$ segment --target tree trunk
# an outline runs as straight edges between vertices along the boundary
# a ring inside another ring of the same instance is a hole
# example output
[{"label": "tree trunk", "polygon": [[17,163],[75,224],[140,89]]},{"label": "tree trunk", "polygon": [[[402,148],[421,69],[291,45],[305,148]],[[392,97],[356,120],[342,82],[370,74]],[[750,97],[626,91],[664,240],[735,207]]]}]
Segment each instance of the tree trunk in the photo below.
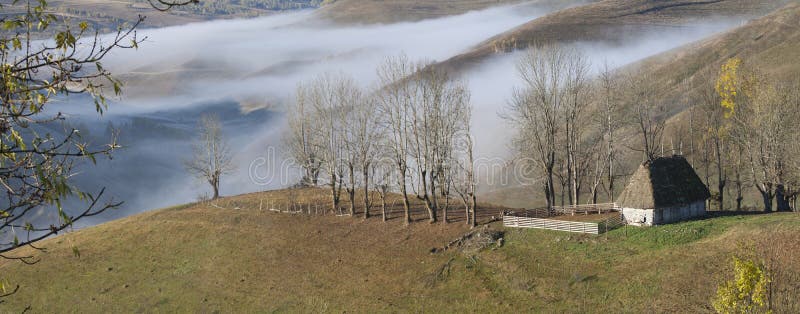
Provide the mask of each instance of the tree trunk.
[{"label": "tree trunk", "polygon": [[737,168],[735,171],[736,181],[735,181],[737,193],[736,202],[736,210],[741,212],[742,208],[743,196],[743,190],[744,188],[742,180],[740,171]]},{"label": "tree trunk", "polygon": [[782,212],[786,212],[791,211],[791,207],[785,187],[782,183],[776,186],[776,193],[777,211]]},{"label": "tree trunk", "polygon": [[463,203],[465,210],[466,224],[471,226],[472,221],[471,218],[471,213],[470,208],[467,201],[462,196]]},{"label": "tree trunk", "polygon": [[760,191],[762,198],[765,212],[772,212],[773,194],[771,191],[761,190]]},{"label": "tree trunk", "polygon": [[219,184],[218,180],[215,179],[213,183],[212,181],[213,192],[213,196],[212,199],[214,199],[214,200],[219,198]]},{"label": "tree trunk", "polygon": [[547,190],[548,202],[548,210],[551,212],[555,204],[554,178],[554,174],[553,171],[555,163],[555,156],[552,152],[549,157],[549,162],[547,166],[547,184],[548,192]]},{"label": "tree trunk", "polygon": [[471,198],[472,218],[472,226],[473,228],[477,226],[477,202],[475,193],[474,188],[471,194]]},{"label": "tree trunk", "polygon": [[349,213],[351,217],[355,217],[355,183],[354,168],[353,164],[348,166],[350,186],[345,190],[347,190],[350,203]]},{"label": "tree trunk", "polygon": [[718,186],[718,192],[719,196],[718,201],[718,210],[723,212],[724,208],[724,192],[727,181],[727,176],[725,172],[723,157],[723,149],[724,151],[722,140],[715,136],[715,146],[717,157]]},{"label": "tree trunk", "polygon": [[444,204],[442,208],[442,222],[443,224],[447,224],[448,223],[448,219],[447,212],[449,208],[449,195],[445,194],[443,195],[444,199]]},{"label": "tree trunk", "polygon": [[406,177],[405,168],[402,166],[400,166],[400,178],[401,180],[400,185],[401,193],[403,197],[404,213],[404,224],[408,226],[411,222],[410,211],[410,203],[408,198],[406,182]]},{"label": "tree trunk", "polygon": [[336,175],[332,173],[330,176],[331,178],[331,182],[329,185],[331,186],[332,208],[331,208],[333,213],[337,213],[338,212],[339,202],[339,198],[337,194],[337,189],[336,187],[337,183],[336,179]]},{"label": "tree trunk", "polygon": [[552,210],[554,206],[553,201],[555,201],[551,199],[551,191],[550,184],[546,182],[543,186],[546,200],[547,210],[548,208],[548,213],[552,212]]},{"label": "tree trunk", "polygon": [[719,195],[718,202],[718,210],[723,212],[724,208],[724,192],[726,184],[726,180],[721,178],[720,179],[718,183],[718,191]]},{"label": "tree trunk", "polygon": [[428,213],[430,223],[437,223],[437,215],[435,206],[431,199],[431,195],[428,194],[427,187],[428,181],[427,172],[423,171],[421,175],[422,182],[421,186],[423,193],[420,199],[424,201],[425,207]]},{"label": "tree trunk", "polygon": [[370,202],[369,189],[369,165],[365,165],[362,170],[363,177],[364,183],[364,198],[363,202],[364,206],[364,214],[363,218],[367,220],[370,216],[370,212],[369,211],[371,206]]},{"label": "tree trunk", "polygon": [[382,221],[385,222],[387,221],[387,217],[386,212],[387,208],[386,195],[386,191],[382,191],[380,197],[381,195],[381,203]]},{"label": "tree trunk", "polygon": [[741,187],[737,187],[736,209],[737,211],[741,211],[742,210],[743,196],[743,192]]}]

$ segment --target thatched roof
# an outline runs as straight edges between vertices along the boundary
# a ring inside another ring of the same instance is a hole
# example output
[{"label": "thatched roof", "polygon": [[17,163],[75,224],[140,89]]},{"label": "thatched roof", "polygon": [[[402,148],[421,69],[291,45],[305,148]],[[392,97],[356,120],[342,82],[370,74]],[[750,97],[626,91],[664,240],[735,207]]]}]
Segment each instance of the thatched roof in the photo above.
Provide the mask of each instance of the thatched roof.
[{"label": "thatched roof", "polygon": [[708,190],[686,159],[680,156],[663,157],[643,163],[630,179],[629,183],[618,199],[618,205],[625,208],[652,209],[686,205],[707,199],[711,196]]}]

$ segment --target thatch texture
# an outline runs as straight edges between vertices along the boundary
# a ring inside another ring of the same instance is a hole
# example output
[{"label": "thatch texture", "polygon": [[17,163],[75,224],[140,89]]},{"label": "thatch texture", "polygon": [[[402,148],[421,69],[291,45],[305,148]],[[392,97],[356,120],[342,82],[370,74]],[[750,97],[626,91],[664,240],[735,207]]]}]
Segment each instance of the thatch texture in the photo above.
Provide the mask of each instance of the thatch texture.
[{"label": "thatch texture", "polygon": [[710,197],[710,193],[689,163],[681,155],[671,157],[663,157],[643,163],[630,179],[629,183],[618,199],[617,204],[623,208],[658,209],[686,205],[700,201],[704,201]]}]

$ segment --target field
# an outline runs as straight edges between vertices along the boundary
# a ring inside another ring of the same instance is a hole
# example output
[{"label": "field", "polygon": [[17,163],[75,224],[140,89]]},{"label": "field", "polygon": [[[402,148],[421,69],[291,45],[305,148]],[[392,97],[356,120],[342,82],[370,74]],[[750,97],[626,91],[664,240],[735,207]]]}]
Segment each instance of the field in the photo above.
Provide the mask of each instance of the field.
[{"label": "field", "polygon": [[[445,225],[416,222],[405,228],[398,218],[384,223],[378,216],[364,221],[360,218],[277,213],[258,207],[266,200],[312,200],[325,195],[323,190],[306,190],[291,197],[284,191],[252,194],[223,199],[212,203],[193,204],[149,212],[55,237],[39,244],[48,251],[34,254],[42,260],[34,266],[0,260],[0,271],[7,286],[20,284],[20,291],[6,301],[2,311],[21,311],[29,305],[32,312],[256,312],[502,312],[514,309],[547,312],[710,312],[709,300],[728,268],[730,254],[736,251],[738,241],[768,239],[790,252],[800,243],[800,215],[790,213],[766,215],[729,216],[652,228],[621,228],[600,236],[579,235],[537,230],[505,229],[505,244],[469,254],[453,250],[432,254],[432,248],[440,248],[469,230],[463,221]],[[21,249],[15,253],[28,254],[31,249]],[[503,229],[496,221],[491,228]]]}]

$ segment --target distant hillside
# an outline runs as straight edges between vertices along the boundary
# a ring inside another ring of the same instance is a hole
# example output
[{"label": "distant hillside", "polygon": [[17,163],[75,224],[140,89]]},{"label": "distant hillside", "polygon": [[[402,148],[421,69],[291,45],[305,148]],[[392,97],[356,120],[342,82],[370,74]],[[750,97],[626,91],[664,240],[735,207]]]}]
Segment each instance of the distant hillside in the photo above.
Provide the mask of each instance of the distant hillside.
[{"label": "distant hillside", "polygon": [[329,19],[339,23],[356,24],[394,23],[421,20],[465,13],[469,11],[485,9],[492,6],[520,3],[524,3],[544,8],[557,9],[577,4],[591,2],[591,0],[471,0],[355,0],[336,0],[331,4],[323,6],[319,13],[321,17]]},{"label": "distant hillside", "polygon": [[[114,1],[98,0],[53,0],[48,2],[48,9],[59,18],[74,20],[71,22],[88,21],[96,29],[102,32],[114,31],[118,26],[135,21],[139,14],[147,17],[144,27],[163,27],[216,19],[251,17],[269,14],[280,11],[318,7],[322,0],[249,0],[245,1],[229,0],[202,1],[198,3],[175,7],[166,12],[160,12],[152,8],[147,0],[118,0]],[[3,15],[25,12],[26,0],[11,4],[3,4]],[[35,5],[37,1],[31,1]]]},{"label": "distant hillside", "polygon": [[[796,80],[800,74],[800,15],[800,3],[792,3],[764,17],[751,21],[745,25],[722,34],[652,57],[630,66],[625,70],[645,69],[654,85],[659,86],[662,93],[661,98],[668,102],[680,103],[686,96],[685,88],[688,87],[696,91],[700,89],[713,89],[713,80],[708,80],[719,70],[719,66],[729,58],[737,57],[743,59],[746,63],[773,78],[781,80]],[[679,112],[682,107],[672,107],[673,112]]]},{"label": "distant hillside", "polygon": [[[431,253],[431,248],[440,248],[469,230],[461,221],[444,226],[419,222],[405,228],[397,219],[384,223],[379,219],[276,213],[258,207],[287,201],[287,190],[230,197],[214,203],[188,205],[153,211],[54,237],[37,245],[48,250],[44,253],[24,248],[10,254],[34,253],[41,261],[33,266],[0,258],[0,270],[5,287],[20,285],[20,290],[3,303],[3,312],[22,312],[28,305],[33,313],[204,312],[303,312],[307,313],[444,312],[610,312],[711,312],[710,300],[719,282],[730,275],[731,254],[737,250],[739,240],[746,239],[770,248],[780,248],[785,281],[800,274],[800,216],[790,213],[723,217],[650,228],[622,228],[600,236],[533,230],[492,228],[506,232],[503,246],[492,245],[480,251]],[[305,201],[316,193],[306,189],[296,196]],[[325,190],[317,190],[321,200],[327,195]]]},{"label": "distant hillside", "polygon": [[630,38],[650,32],[673,30],[683,24],[713,21],[732,17],[749,18],[761,16],[792,1],[788,0],[769,1],[761,0],[743,0],[695,1],[673,0],[656,1],[638,0],[605,0],[599,2],[575,7],[559,11],[537,19],[486,41],[469,51],[443,62],[442,66],[453,69],[463,69],[479,62],[493,55],[511,52],[517,49],[523,49],[534,43],[561,42],[559,43],[584,42],[620,43]]}]

